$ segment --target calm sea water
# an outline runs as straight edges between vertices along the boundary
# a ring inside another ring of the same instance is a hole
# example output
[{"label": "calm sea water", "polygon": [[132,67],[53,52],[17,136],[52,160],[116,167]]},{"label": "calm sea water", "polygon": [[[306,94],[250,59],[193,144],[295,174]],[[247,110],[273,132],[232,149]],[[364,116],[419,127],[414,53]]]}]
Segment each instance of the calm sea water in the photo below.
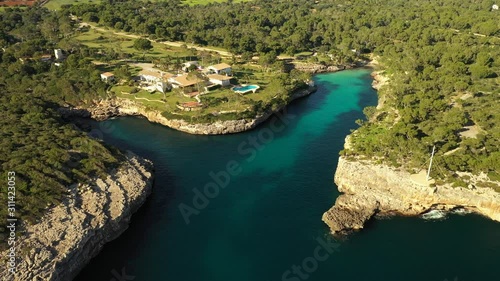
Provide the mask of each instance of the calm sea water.
[{"label": "calm sea water", "polygon": [[[343,146],[345,136],[356,126],[354,120],[363,118],[362,107],[376,104],[376,93],[370,88],[371,80],[369,70],[356,70],[315,76],[319,91],[308,97],[294,102],[280,118],[275,117],[253,131],[227,136],[194,136],[172,130],[139,118],[123,118],[107,121],[106,126],[113,128],[103,135],[107,142],[153,160],[156,167],[156,180],[153,193],[143,208],[134,216],[130,227],[121,237],[105,246],[103,250],[78,277],[79,281],[137,280],[226,281],[304,280],[361,281],[373,280],[388,281],[500,280],[500,224],[475,215],[449,217],[443,221],[431,222],[416,218],[396,218],[372,221],[363,232],[352,235],[327,249],[322,248],[329,238],[328,229],[321,219],[322,214],[333,204],[338,194],[333,178],[339,152]],[[210,198],[204,198],[205,187]]]}]

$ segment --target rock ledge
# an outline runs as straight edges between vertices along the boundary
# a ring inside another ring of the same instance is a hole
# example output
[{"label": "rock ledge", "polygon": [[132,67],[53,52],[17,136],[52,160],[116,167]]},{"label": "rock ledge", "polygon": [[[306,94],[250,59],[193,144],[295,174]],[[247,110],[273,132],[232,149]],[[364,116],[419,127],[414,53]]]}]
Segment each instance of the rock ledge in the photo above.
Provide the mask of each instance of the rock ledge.
[{"label": "rock ledge", "polygon": [[416,216],[435,209],[447,211],[459,208],[472,212],[483,215],[496,221],[500,221],[500,194],[490,188],[466,188],[443,186],[432,187],[418,182],[412,179],[410,174],[385,165],[381,165],[359,160],[350,160],[340,157],[335,176],[335,183],[343,194],[338,197],[334,206],[323,214],[323,220],[330,228],[333,233],[340,233],[363,228],[365,222],[376,214],[385,215],[392,215],[396,214],[408,216]]},{"label": "rock ledge", "polygon": [[[89,261],[99,253],[104,244],[116,238],[124,232],[128,227],[132,214],[138,210],[152,190],[153,178],[153,166],[151,162],[128,152],[126,161],[117,169],[110,172],[106,179],[97,179],[92,185],[74,185],[70,187],[70,196],[59,205],[50,210],[38,223],[26,226],[24,232],[20,234],[17,243],[22,249],[30,249],[27,254],[18,249],[17,273],[15,277],[6,272],[5,263],[0,265],[0,274],[3,280],[34,280],[61,281],[72,280],[85,266]],[[7,256],[5,251],[2,256]]]}]

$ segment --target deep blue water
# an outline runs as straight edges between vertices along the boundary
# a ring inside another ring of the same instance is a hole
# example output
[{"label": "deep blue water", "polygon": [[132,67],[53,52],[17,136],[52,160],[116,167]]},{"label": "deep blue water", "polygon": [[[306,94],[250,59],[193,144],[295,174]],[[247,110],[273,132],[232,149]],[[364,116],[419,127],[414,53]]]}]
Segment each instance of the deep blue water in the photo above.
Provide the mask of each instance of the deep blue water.
[{"label": "deep blue water", "polygon": [[[431,222],[416,218],[393,218],[373,221],[364,230],[336,243],[331,254],[321,247],[330,237],[327,226],[321,221],[322,214],[332,206],[338,194],[333,178],[339,152],[343,146],[345,136],[356,126],[354,120],[363,118],[362,107],[376,104],[376,93],[370,88],[371,80],[369,70],[355,70],[315,76],[319,91],[311,96],[295,101],[281,117],[274,117],[253,131],[228,136],[195,136],[172,130],[140,118],[122,118],[106,121],[104,139],[109,143],[151,159],[155,163],[156,177],[153,193],[143,208],[134,216],[130,227],[121,237],[105,246],[103,250],[78,277],[79,281],[120,280],[114,275],[126,272],[128,277],[121,280],[244,281],[287,280],[291,281],[308,280],[356,281],[379,280],[389,281],[500,280],[500,224],[475,215],[450,217],[443,221]],[[203,192],[206,185],[211,198],[203,200],[194,195],[198,191]],[[191,210],[194,214],[182,216],[180,205],[187,214]],[[219,183],[211,176],[211,172],[220,178]]]}]

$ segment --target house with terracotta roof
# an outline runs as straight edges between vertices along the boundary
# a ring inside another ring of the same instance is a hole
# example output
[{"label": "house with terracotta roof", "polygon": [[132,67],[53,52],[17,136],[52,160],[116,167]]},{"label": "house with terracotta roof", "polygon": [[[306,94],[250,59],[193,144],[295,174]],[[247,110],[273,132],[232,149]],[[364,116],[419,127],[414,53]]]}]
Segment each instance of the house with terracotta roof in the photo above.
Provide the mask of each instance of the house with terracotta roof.
[{"label": "house with terracotta roof", "polygon": [[231,75],[232,71],[232,67],[229,65],[225,63],[219,63],[221,64],[212,65],[206,68],[210,71],[216,74],[220,74]]},{"label": "house with terracotta roof", "polygon": [[183,75],[175,76],[170,78],[169,81],[175,89],[176,88],[185,88],[196,85],[198,83],[204,82],[205,81],[195,76],[191,77],[188,78],[188,77],[187,73]]},{"label": "house with terracotta roof", "polygon": [[182,74],[184,75],[175,76],[171,78],[168,80],[172,86],[174,88],[181,89],[184,95],[188,97],[192,97],[197,95],[200,94],[199,84],[203,86],[203,90],[206,90],[206,86],[208,82],[198,77],[194,76],[189,76],[188,78],[188,74]]},{"label": "house with terracotta roof", "polygon": [[232,78],[233,77],[217,74],[208,74],[207,77],[211,83],[223,86],[227,86],[231,85],[230,81]]},{"label": "house with terracotta roof", "polygon": [[100,74],[101,80],[107,82],[116,80],[115,79],[115,77],[113,73],[109,72],[105,72]]}]

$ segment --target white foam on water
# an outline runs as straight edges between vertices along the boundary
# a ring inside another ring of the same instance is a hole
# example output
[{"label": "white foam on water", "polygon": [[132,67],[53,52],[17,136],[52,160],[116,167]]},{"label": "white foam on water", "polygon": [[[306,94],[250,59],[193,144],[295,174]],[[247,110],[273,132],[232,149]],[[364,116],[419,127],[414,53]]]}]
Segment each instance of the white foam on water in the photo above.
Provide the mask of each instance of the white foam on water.
[{"label": "white foam on water", "polygon": [[464,208],[458,208],[452,211],[453,214],[462,215],[470,214],[472,212]]},{"label": "white foam on water", "polygon": [[432,210],[428,212],[420,216],[424,219],[427,220],[441,220],[446,218],[446,213],[445,211],[437,210]]}]

